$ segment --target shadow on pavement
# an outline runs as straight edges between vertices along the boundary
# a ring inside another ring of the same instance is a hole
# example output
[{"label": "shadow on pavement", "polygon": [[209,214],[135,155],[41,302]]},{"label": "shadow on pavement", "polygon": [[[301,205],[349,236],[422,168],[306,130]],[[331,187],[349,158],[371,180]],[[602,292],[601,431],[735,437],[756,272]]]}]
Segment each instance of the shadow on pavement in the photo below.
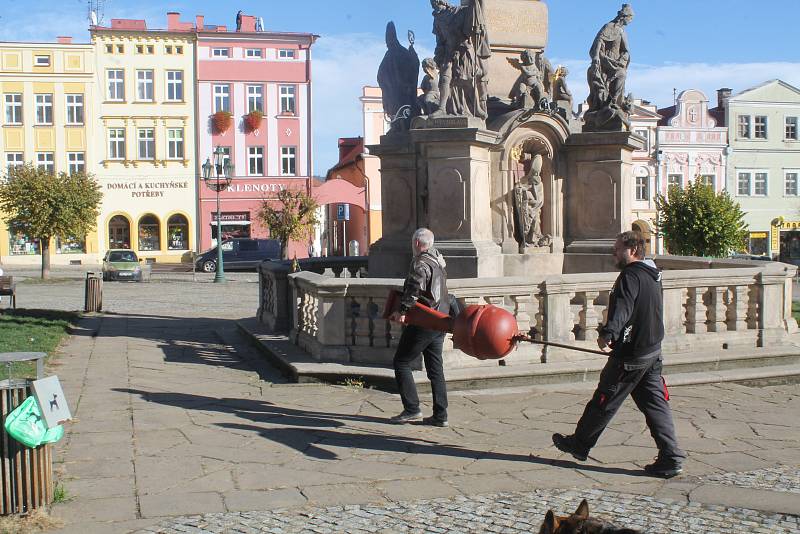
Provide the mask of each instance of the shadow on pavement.
[{"label": "shadow on pavement", "polygon": [[[255,423],[267,423],[284,426],[267,428],[248,424],[218,423],[214,425],[228,430],[252,432],[262,437],[293,449],[311,458],[322,460],[337,460],[340,456],[323,446],[364,449],[389,452],[446,456],[479,460],[497,460],[527,462],[604,473],[644,476],[643,471],[622,468],[580,464],[570,461],[541,458],[534,455],[527,455],[475,450],[455,445],[448,445],[429,440],[346,427],[346,422],[382,423],[392,428],[385,417],[342,414],[282,407],[267,401],[232,398],[219,398],[187,394],[155,392],[115,387],[114,391],[139,395],[143,400],[186,409],[196,409],[230,414]],[[332,429],[346,430],[341,432]]]}]

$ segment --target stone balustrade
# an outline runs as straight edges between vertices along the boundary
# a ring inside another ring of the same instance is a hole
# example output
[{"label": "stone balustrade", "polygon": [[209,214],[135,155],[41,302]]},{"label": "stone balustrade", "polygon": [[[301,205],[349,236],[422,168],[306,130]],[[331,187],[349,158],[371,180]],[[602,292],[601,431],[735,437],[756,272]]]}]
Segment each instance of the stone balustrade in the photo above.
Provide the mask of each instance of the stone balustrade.
[{"label": "stone balustrade", "polygon": [[[744,349],[788,344],[798,327],[791,314],[792,281],[797,271],[796,267],[776,262],[660,257],[655,260],[663,270],[664,319],[666,336],[663,345],[666,354],[702,352],[713,350]],[[402,287],[401,279],[339,278],[306,271],[290,274],[274,264],[261,268],[261,321],[272,328],[289,332],[291,340],[319,361],[344,362],[389,366],[400,335],[400,326],[381,318],[388,291]],[[595,349],[599,326],[605,322],[610,290],[618,273],[586,273],[582,274],[550,275],[534,278],[520,277],[461,279],[449,281],[449,289],[464,305],[491,304],[502,307],[514,314],[521,332],[532,332],[536,339]],[[523,343],[512,354],[507,364],[574,361],[587,358],[586,354],[566,349]],[[448,368],[482,365],[497,365],[496,361],[480,362],[453,348],[449,338],[445,345],[445,361]]]}]

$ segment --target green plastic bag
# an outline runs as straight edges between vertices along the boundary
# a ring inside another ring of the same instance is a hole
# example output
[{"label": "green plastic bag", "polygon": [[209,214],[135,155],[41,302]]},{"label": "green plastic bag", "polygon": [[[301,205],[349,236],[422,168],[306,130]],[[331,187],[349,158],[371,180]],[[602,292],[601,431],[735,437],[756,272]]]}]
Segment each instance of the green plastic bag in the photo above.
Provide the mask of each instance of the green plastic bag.
[{"label": "green plastic bag", "polygon": [[34,448],[41,444],[47,430],[42,419],[37,402],[33,396],[29,396],[16,408],[7,416],[4,426],[9,435],[21,443],[29,447]]},{"label": "green plastic bag", "polygon": [[64,433],[63,426],[59,425],[51,429],[47,429],[43,419],[37,402],[34,396],[30,396],[7,416],[4,425],[8,434],[16,440],[28,447],[34,448],[44,443],[53,443],[61,439]]}]

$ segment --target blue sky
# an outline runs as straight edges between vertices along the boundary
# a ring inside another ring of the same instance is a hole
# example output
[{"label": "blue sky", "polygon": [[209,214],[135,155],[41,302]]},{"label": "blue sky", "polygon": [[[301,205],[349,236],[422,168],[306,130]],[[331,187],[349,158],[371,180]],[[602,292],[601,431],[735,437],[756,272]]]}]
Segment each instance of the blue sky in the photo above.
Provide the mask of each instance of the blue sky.
[{"label": "blue sky", "polygon": [[[632,0],[636,16],[628,30],[633,60],[627,88],[637,96],[653,101],[661,107],[671,105],[673,89],[700,88],[713,100],[715,89],[726,85],[736,92],[776,77],[800,87],[800,55],[797,51],[800,0],[768,0],[762,3],[740,0]],[[394,20],[401,36],[408,29],[415,30],[420,56],[433,49],[429,0],[302,0],[287,3],[276,0],[240,0],[236,2],[165,0],[107,0],[105,18],[146,18],[150,27],[164,27],[166,11],[181,11],[184,20],[192,20],[195,14],[205,14],[207,23],[233,25],[236,10],[263,17],[268,30],[311,32],[321,36],[314,49],[315,149],[315,173],[322,174],[336,162],[336,138],[361,135],[360,96],[362,85],[375,83],[375,72],[385,49],[383,34],[387,20]],[[622,3],[618,0],[551,0],[548,4],[550,12],[550,37],[547,52],[554,64],[562,63],[570,67],[572,89],[578,100],[587,94],[582,74],[588,64],[587,51],[599,27],[613,17]],[[71,35],[82,41],[87,40],[86,0],[0,0],[0,40],[54,40],[57,35]]]}]

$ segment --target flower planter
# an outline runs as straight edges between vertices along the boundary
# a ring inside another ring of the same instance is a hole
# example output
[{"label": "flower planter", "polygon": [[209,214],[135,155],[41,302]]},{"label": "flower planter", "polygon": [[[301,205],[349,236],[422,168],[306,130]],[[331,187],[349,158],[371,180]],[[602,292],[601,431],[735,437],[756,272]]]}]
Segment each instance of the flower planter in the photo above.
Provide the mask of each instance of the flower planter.
[{"label": "flower planter", "polygon": [[218,111],[211,116],[212,126],[214,132],[218,134],[222,134],[229,130],[232,124],[232,119],[233,117],[231,113],[224,111]]},{"label": "flower planter", "polygon": [[256,110],[251,112],[244,116],[244,120],[245,126],[247,132],[253,132],[259,130],[263,119],[263,112]]}]

